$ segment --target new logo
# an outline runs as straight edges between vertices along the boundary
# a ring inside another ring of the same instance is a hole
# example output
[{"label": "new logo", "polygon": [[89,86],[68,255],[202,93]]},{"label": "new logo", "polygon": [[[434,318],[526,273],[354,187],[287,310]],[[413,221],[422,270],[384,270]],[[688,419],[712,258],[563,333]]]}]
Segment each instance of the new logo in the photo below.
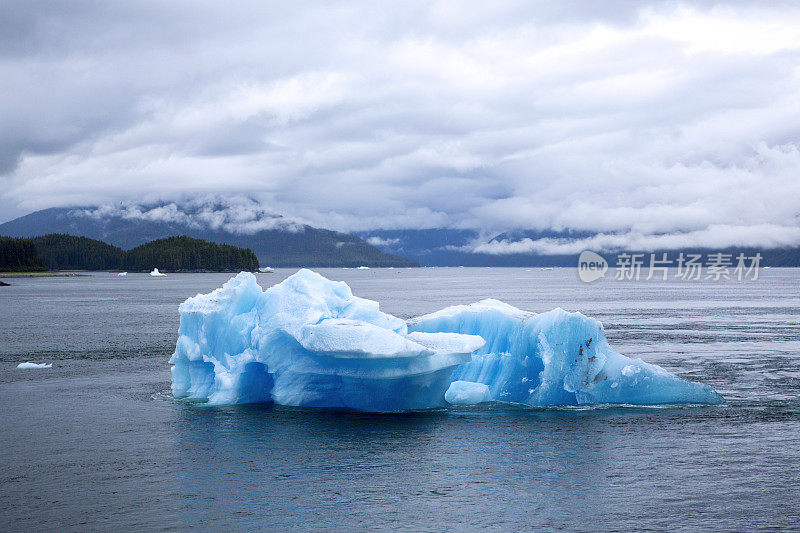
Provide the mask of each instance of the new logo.
[{"label": "new logo", "polygon": [[578,271],[581,281],[588,283],[604,277],[608,269],[608,263],[603,257],[594,252],[586,250],[580,254],[578,262]]}]

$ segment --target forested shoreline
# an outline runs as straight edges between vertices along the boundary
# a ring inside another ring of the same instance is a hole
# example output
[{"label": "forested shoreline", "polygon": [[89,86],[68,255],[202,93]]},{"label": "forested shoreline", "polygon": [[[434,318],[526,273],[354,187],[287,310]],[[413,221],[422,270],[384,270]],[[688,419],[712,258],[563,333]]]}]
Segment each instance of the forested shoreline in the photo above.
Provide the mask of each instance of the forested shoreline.
[{"label": "forested shoreline", "polygon": [[249,249],[181,236],[158,239],[126,251],[99,240],[64,234],[50,234],[31,238],[14,238],[0,237],[0,271],[18,271],[22,272],[52,270],[122,270],[136,272],[147,272],[155,268],[168,272],[214,271],[253,271],[258,269],[259,263],[254,253]]}]

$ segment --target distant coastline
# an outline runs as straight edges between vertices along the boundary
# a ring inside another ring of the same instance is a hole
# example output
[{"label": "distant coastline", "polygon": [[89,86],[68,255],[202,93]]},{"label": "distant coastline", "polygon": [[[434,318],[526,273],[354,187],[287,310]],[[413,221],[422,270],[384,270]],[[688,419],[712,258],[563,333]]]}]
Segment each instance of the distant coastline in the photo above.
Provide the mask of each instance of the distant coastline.
[{"label": "distant coastline", "polygon": [[0,278],[21,278],[44,277],[84,277],[90,274],[68,271],[70,272],[60,271],[38,271],[36,272],[0,272]]},{"label": "distant coastline", "polygon": [[[194,208],[186,205],[182,222],[124,217],[115,214],[89,216],[99,208],[89,206],[68,208],[48,208],[0,224],[0,235],[19,238],[38,238],[51,234],[66,234],[93,239],[125,251],[129,251],[158,239],[180,236],[252,250],[260,264],[275,267],[357,267],[362,265],[372,267],[390,266],[399,267],[417,267],[418,263],[400,256],[385,253],[356,236],[335,231],[292,223],[279,217],[268,217],[255,221],[263,227],[249,231],[237,231],[224,225],[209,225],[207,221],[196,218]],[[233,214],[225,211],[212,211],[217,218],[226,220]],[[156,205],[149,209],[159,209]]]},{"label": "distant coastline", "polygon": [[0,238],[0,272],[8,272],[29,277],[39,275],[78,275],[74,271],[113,271],[150,272],[154,267],[169,272],[225,272],[256,271],[260,265],[254,253],[249,249],[180,236],[155,240],[126,251],[99,240],[64,234],[51,234],[32,238]]}]

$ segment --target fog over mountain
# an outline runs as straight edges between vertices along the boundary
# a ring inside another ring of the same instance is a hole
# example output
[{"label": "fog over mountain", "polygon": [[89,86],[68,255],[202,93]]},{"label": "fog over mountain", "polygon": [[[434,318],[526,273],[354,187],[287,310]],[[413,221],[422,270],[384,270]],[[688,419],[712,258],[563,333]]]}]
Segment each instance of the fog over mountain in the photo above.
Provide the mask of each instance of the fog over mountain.
[{"label": "fog over mountain", "polygon": [[304,230],[303,224],[283,217],[269,211],[258,202],[245,196],[206,195],[201,197],[189,197],[180,201],[148,203],[120,202],[114,205],[105,205],[81,208],[75,208],[71,214],[78,218],[83,217],[100,221],[100,220],[116,218],[133,221],[147,221],[156,223],[173,224],[200,229],[219,230],[236,234],[252,234],[264,230],[279,230],[296,233]]},{"label": "fog over mountain", "polygon": [[[0,222],[50,207],[114,206],[122,220],[175,220],[183,215],[169,207],[190,198],[246,195],[255,204],[196,212],[192,218],[226,232],[287,231],[306,225],[381,239],[378,231],[439,229],[472,231],[476,238],[457,244],[463,252],[500,256],[524,253],[573,253],[580,249],[723,247],[738,246],[793,247],[800,243],[800,5],[789,2],[489,2],[413,1],[385,6],[366,1],[342,4],[239,2],[229,5],[200,1],[112,3],[9,0],[0,5]],[[579,239],[539,237],[564,231],[587,234]],[[528,230],[534,238],[493,239]],[[158,206],[139,213],[136,206]]]},{"label": "fog over mountain", "polygon": [[416,262],[381,251],[354,235],[314,227],[289,220],[264,210],[259,203],[245,197],[206,197],[178,202],[145,204],[125,203],[113,205],[53,208],[38,211],[0,225],[0,235],[16,237],[33,237],[57,233],[93,238],[128,250],[157,239],[175,236],[184,236],[251,249],[255,253],[261,265],[296,267],[416,266]]}]

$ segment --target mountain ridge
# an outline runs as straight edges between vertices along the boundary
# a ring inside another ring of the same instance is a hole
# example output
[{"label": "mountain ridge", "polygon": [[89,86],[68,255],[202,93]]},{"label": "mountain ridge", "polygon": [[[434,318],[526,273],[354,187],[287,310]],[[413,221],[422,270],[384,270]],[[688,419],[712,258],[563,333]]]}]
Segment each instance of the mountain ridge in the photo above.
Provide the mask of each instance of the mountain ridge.
[{"label": "mountain ridge", "polygon": [[[212,224],[218,220],[235,219],[237,206],[226,206],[228,211],[205,211],[201,219],[195,213],[181,211],[174,203],[147,212],[110,210],[103,212],[97,206],[79,207],[58,207],[45,209],[28,214],[0,225],[0,235],[28,238],[54,233],[62,233],[96,239],[127,250],[157,239],[178,236],[184,236],[253,250],[261,264],[277,267],[324,267],[389,266],[400,267],[419,266],[414,261],[384,252],[353,235],[291,222],[280,217],[262,218],[247,218],[239,225],[246,228],[247,224],[264,227],[251,232],[234,232],[227,228],[238,227],[229,222]],[[222,214],[214,219],[215,212]]]}]

